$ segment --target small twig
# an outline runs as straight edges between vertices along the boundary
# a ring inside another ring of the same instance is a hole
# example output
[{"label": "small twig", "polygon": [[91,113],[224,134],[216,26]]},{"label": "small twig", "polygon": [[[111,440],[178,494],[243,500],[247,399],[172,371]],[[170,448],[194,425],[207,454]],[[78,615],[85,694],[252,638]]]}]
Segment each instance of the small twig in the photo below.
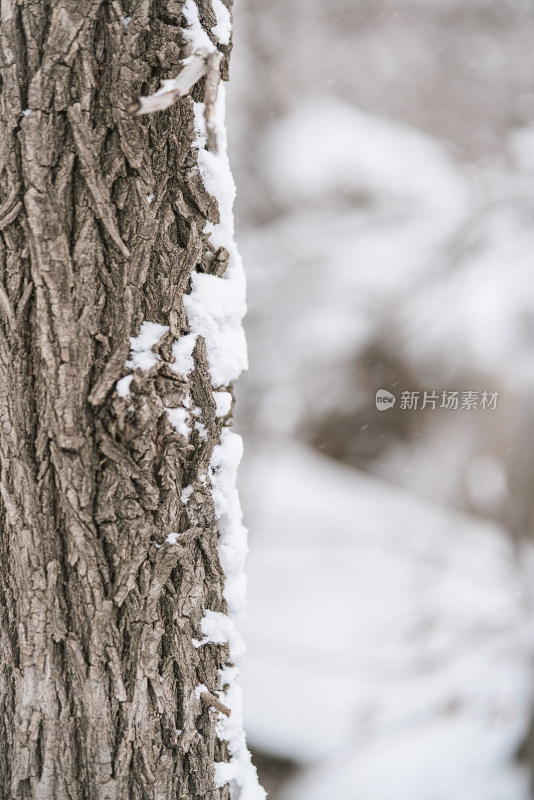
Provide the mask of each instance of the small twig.
[{"label": "small twig", "polygon": [[220,78],[220,66],[224,55],[216,50],[209,52],[204,49],[199,49],[188,58],[179,74],[176,78],[162,81],[161,88],[152,95],[145,97],[140,97],[128,106],[128,112],[137,116],[167,109],[183,97],[187,96],[202,77],[206,76],[206,81],[204,94],[207,141],[208,150],[217,152],[217,137],[215,113],[215,104]]},{"label": "small twig", "polygon": [[218,50],[209,56],[207,62],[208,67],[204,94],[205,110],[205,117],[207,136],[207,145],[209,150],[217,152],[217,133],[215,113],[215,105],[220,78],[220,66],[223,56]]},{"label": "small twig", "polygon": [[225,705],[215,696],[209,692],[203,691],[200,695],[200,699],[207,704],[226,716],[230,718],[231,710]]},{"label": "small twig", "polygon": [[191,55],[176,78],[162,81],[161,88],[152,95],[145,97],[140,97],[128,106],[128,112],[138,116],[144,114],[166,109],[183,97],[189,94],[194,85],[205,75],[208,69],[208,53],[204,50],[199,50]]}]

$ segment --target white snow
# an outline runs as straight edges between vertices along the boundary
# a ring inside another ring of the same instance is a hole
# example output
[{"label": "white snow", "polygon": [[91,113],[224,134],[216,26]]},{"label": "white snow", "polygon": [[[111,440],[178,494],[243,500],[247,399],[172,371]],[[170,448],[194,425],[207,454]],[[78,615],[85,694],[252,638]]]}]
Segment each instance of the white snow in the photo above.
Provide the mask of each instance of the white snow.
[{"label": "white snow", "polygon": [[193,492],[193,485],[189,485],[183,489],[181,493],[181,499],[182,503],[187,504],[187,503]]},{"label": "white snow", "polygon": [[224,597],[228,605],[229,615],[207,611],[201,625],[204,638],[201,642],[195,642],[196,647],[209,642],[229,642],[234,667],[225,667],[221,672],[221,688],[228,684],[223,700],[232,711],[230,718],[220,715],[217,727],[218,736],[227,741],[231,757],[230,765],[215,764],[217,785],[230,781],[232,798],[237,797],[241,800],[263,800],[265,793],[258,783],[256,771],[251,762],[243,730],[241,702],[241,690],[236,681],[244,654],[242,638],[237,629],[235,620],[241,617],[244,611],[246,582],[244,574],[244,562],[247,551],[247,533],[242,523],[242,516],[236,484],[237,469],[242,453],[242,438],[225,428],[222,432],[220,445],[215,446],[210,465],[211,492],[219,525],[219,553],[222,566],[226,576]]},{"label": "white snow", "polygon": [[242,326],[242,320],[246,310],[246,296],[244,270],[234,239],[233,203],[235,196],[235,188],[226,151],[226,135],[224,123],[224,110],[225,104],[224,87],[220,85],[216,105],[216,122],[219,153],[208,152],[204,147],[206,142],[203,104],[195,104],[195,113],[199,167],[206,189],[217,199],[220,215],[220,224],[208,227],[211,241],[216,249],[223,245],[230,255],[228,268],[222,277],[194,272],[191,278],[192,293],[183,297],[191,333],[204,336],[213,387],[228,385],[248,366],[245,336]]},{"label": "white snow", "polygon": [[220,738],[227,741],[232,758],[229,764],[215,763],[215,777],[217,785],[223,785],[226,781],[230,782],[232,798],[236,797],[240,800],[264,800],[266,794],[263,789],[259,786],[256,771],[251,762],[251,758],[247,748],[243,726],[242,703],[242,695],[240,687],[236,682],[238,671],[228,667],[226,671],[222,671],[221,684],[229,683],[229,687],[224,697],[224,702],[231,710],[230,719],[220,714],[217,726],[217,733]]},{"label": "white snow", "polygon": [[[220,214],[220,224],[208,227],[214,248],[224,246],[230,254],[228,267],[223,277],[194,273],[191,278],[191,293],[184,298],[190,333],[173,344],[174,370],[186,377],[194,367],[192,354],[197,335],[204,337],[213,387],[224,386],[234,380],[247,365],[246,346],[242,323],[246,308],[244,271],[234,240],[233,206],[235,189],[226,152],[226,134],[224,124],[224,89],[220,85],[216,105],[216,124],[219,153],[208,153],[205,149],[206,139],[203,103],[195,103],[195,145],[198,149],[199,168],[206,188],[217,201]],[[228,605],[229,615],[207,610],[201,626],[204,639],[193,642],[197,648],[208,642],[229,642],[233,662],[238,663],[245,651],[234,620],[243,612],[245,584],[243,569],[246,550],[246,531],[241,522],[241,512],[235,483],[237,468],[242,451],[241,438],[225,429],[221,438],[221,444],[215,447],[210,465],[211,489],[220,526],[220,558],[226,577],[224,595]],[[227,684],[224,700],[233,712],[229,720],[222,714],[217,727],[218,735],[229,742],[230,764],[215,764],[217,786],[230,782],[232,800],[263,800],[265,793],[258,784],[256,772],[251,763],[243,732],[239,688],[236,683],[237,668],[225,668],[221,674],[221,689]],[[199,23],[197,7],[193,0],[187,0],[184,10],[189,26],[185,36],[191,41],[193,52],[201,48],[214,49]],[[230,40],[230,17],[223,5],[215,3],[217,22],[214,31],[222,44]],[[187,412],[178,415],[179,409],[167,410],[175,427],[187,436]],[[232,404],[230,394],[222,391],[216,399],[218,413]],[[195,427],[204,439],[207,435],[204,425],[197,421]],[[182,501],[187,502],[192,491],[192,486],[182,491]]]},{"label": "white snow", "polygon": [[193,351],[196,344],[197,336],[193,334],[187,334],[182,336],[173,343],[172,350],[175,362],[169,365],[172,370],[181,376],[186,377],[193,371],[194,367]]},{"label": "white snow", "polygon": [[206,685],[204,684],[200,684],[195,687],[195,695],[196,699],[200,699],[200,697],[203,692],[207,692],[209,691]]},{"label": "white snow", "polygon": [[[215,126],[217,133],[218,153],[205,150],[206,140],[204,104],[196,103],[194,109],[199,168],[206,189],[217,201],[220,217],[219,224],[205,226],[214,248],[225,247],[229,254],[229,264],[223,277],[197,273],[191,275],[191,293],[183,297],[191,336],[201,335],[205,341],[213,387],[224,387],[236,378],[247,365],[247,352],[242,320],[246,310],[244,269],[234,241],[233,205],[235,196],[235,187],[227,155],[227,141],[224,117],[225,103],[224,87],[220,84],[215,107]],[[216,728],[219,737],[229,742],[230,765],[215,764],[215,773],[218,786],[229,781],[232,800],[265,800],[265,792],[260,786],[247,748],[242,722],[240,689],[237,684],[238,665],[244,654],[244,648],[235,621],[243,613],[245,598],[244,560],[247,550],[246,537],[236,485],[237,468],[242,452],[242,444],[239,436],[224,428],[220,444],[214,448],[209,469],[211,491],[219,524],[219,555],[225,575],[224,597],[228,606],[228,616],[208,609],[202,621],[203,640],[193,642],[198,648],[209,641],[229,643],[232,661],[236,667],[221,670],[221,690],[226,686],[224,701],[232,711],[230,719],[221,714]],[[191,27],[187,35],[191,37],[195,48],[202,46],[204,33],[200,34],[196,5],[188,0],[183,10]],[[216,4],[217,34],[221,42],[230,35],[228,14]],[[202,437],[204,427],[198,422],[194,424]]]},{"label": "white snow", "polygon": [[221,787],[230,782],[236,777],[236,764],[233,762],[215,762],[215,783],[217,787]]},{"label": "white snow", "polygon": [[169,327],[156,323],[144,321],[141,326],[139,336],[130,338],[130,345],[132,353],[137,353],[145,351],[150,351],[152,347],[159,343],[164,334],[168,332]]},{"label": "white snow", "polygon": [[224,386],[234,380],[247,365],[246,345],[241,323],[246,309],[244,284],[240,272],[234,271],[231,278],[195,273],[191,277],[192,291],[190,295],[184,295],[184,305],[186,309],[190,330],[195,334],[204,336],[206,344],[207,354],[213,386]]},{"label": "white snow", "polygon": [[152,352],[152,348],[159,343],[164,334],[168,332],[169,327],[156,323],[144,321],[141,326],[139,336],[130,338],[130,348],[131,346],[130,360],[126,362],[126,366],[132,369],[138,368],[144,370],[148,370],[154,366],[159,360],[159,356]]},{"label": "white snow", "polygon": [[215,644],[229,643],[232,653],[232,657],[239,659],[244,653],[244,648],[242,639],[237,630],[234,620],[224,613],[207,610],[201,622],[201,628],[204,638],[201,640],[194,640],[195,647],[200,647],[208,643],[217,643]]},{"label": "white snow", "polygon": [[195,429],[196,429],[199,434],[200,439],[204,441],[208,439],[208,433],[206,428],[204,424],[198,421],[197,420],[194,424]]},{"label": "white snow", "polygon": [[179,536],[179,533],[173,532],[172,532],[166,537],[166,542],[170,544],[176,544],[178,540]]},{"label": "white snow", "polygon": [[511,543],[497,526],[435,507],[407,493],[317,455],[306,448],[288,444],[262,449],[247,466],[248,515],[255,533],[255,545],[248,559],[249,597],[244,633],[248,654],[243,670],[248,737],[262,750],[313,765],[281,794],[281,800],[363,799],[368,800],[468,800],[528,800],[527,779],[512,758],[528,723],[531,688],[531,625],[522,598],[522,581]]},{"label": "white snow", "polygon": [[121,397],[125,397],[130,395],[130,385],[132,381],[134,376],[131,374],[125,376],[116,382],[116,386],[117,394]]},{"label": "white snow", "polygon": [[468,212],[470,195],[466,182],[456,169],[453,161],[439,144],[426,135],[398,122],[362,111],[340,99],[327,95],[315,95],[298,104],[294,110],[274,126],[266,137],[260,166],[273,193],[287,201],[305,201],[334,193],[359,193],[404,206],[409,203],[412,213],[442,217],[436,221],[450,229]]},{"label": "white snow", "polygon": [[178,98],[188,95],[195,84],[205,75],[207,70],[206,54],[203,50],[194,53],[182,62],[183,66],[177,77],[172,79],[166,79],[162,81],[159,89],[152,95],[139,98],[139,106],[135,113],[140,115],[163,110],[174,104]]},{"label": "white snow", "polygon": [[214,447],[209,470],[212,496],[219,525],[219,552],[222,566],[226,576],[224,596],[228,604],[230,614],[237,618],[243,616],[245,605],[246,581],[244,573],[244,563],[248,551],[247,540],[247,531],[242,522],[242,514],[236,485],[237,469],[242,456],[243,448],[241,436],[224,427],[221,436],[221,444]]},{"label": "white snow", "polygon": [[227,415],[230,411],[232,403],[232,396],[230,392],[224,391],[215,391],[213,394],[216,404],[216,417],[223,417]]},{"label": "white snow", "polygon": [[[215,51],[215,47],[202,27],[199,19],[197,3],[192,0],[186,0],[182,10],[188,24],[188,26],[183,32],[183,37],[190,42],[193,53],[202,50],[208,53]],[[187,63],[187,58],[183,63]]]},{"label": "white snow", "polygon": [[218,40],[221,45],[228,45],[230,41],[231,31],[231,21],[230,12],[221,0],[212,0],[212,6],[217,19],[217,23],[211,30]]},{"label": "white snow", "polygon": [[190,429],[187,423],[189,417],[188,410],[181,408],[165,408],[169,420],[177,432],[178,433],[188,439]]},{"label": "white snow", "polygon": [[195,137],[193,141],[193,146],[196,148],[204,148],[207,142],[205,115],[205,111],[206,107],[204,102],[194,102],[193,107],[194,123]]},{"label": "white snow", "polygon": [[[152,352],[152,348],[159,343],[164,334],[168,332],[169,327],[160,324],[144,321],[141,326],[138,337],[130,337],[130,358],[125,362],[125,366],[130,369],[140,369],[145,371],[150,369],[157,364],[160,359],[158,355]],[[130,374],[125,376],[117,381],[116,388],[119,397],[126,397],[130,395],[130,385],[134,376]]]}]

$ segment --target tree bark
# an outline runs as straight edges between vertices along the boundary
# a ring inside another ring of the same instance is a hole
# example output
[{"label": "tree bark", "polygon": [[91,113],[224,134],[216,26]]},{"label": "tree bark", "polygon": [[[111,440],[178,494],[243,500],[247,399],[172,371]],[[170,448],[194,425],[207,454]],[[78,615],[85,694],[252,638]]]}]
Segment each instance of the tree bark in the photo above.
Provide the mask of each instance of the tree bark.
[{"label": "tree bark", "polygon": [[[199,684],[212,693],[220,689],[220,670],[231,659],[227,643],[198,645],[204,611],[226,612],[224,577],[218,554],[218,523],[207,474],[213,450],[231,413],[218,417],[204,340],[197,337],[193,370],[187,377],[172,371],[172,342],[189,332],[183,299],[194,271],[223,275],[226,253],[213,247],[205,222],[219,223],[218,203],[204,188],[198,167],[191,97],[156,115],[134,118],[126,111],[133,98],[156,91],[162,79],[175,77],[187,52],[183,0],[2,0],[0,35],[1,110],[0,162],[0,435],[1,481],[0,520],[0,797],[38,800],[140,800],[178,798],[221,800],[229,797],[228,785],[216,787],[213,764],[229,760],[228,746],[216,733],[217,713],[199,697]],[[115,382],[127,374],[130,343],[146,320],[169,327],[154,350],[154,366],[134,371],[129,395],[119,396]],[[166,409],[181,408],[188,397],[202,424],[185,437],[173,427]],[[221,74],[226,79],[230,46],[220,46],[211,30],[217,21],[210,0],[196,0],[203,29],[224,55]],[[194,88],[193,99],[202,100],[205,78]],[[188,500],[181,497],[186,486],[194,487]]]}]

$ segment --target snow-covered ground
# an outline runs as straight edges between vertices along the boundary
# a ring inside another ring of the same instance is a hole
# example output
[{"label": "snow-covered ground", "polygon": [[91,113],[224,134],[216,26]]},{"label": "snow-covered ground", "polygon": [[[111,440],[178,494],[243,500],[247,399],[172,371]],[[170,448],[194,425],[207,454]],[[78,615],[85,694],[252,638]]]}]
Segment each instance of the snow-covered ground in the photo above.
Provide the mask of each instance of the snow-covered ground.
[{"label": "snow-covered ground", "polygon": [[249,651],[243,678],[246,723],[252,743],[264,752],[292,758],[306,766],[303,776],[280,795],[286,800],[520,800],[528,798],[526,775],[511,763],[528,721],[531,675],[527,599],[513,549],[504,533],[493,525],[437,509],[407,493],[324,458],[303,446],[285,444],[250,453],[244,465],[243,492],[253,546],[248,561],[248,616],[244,631]]}]

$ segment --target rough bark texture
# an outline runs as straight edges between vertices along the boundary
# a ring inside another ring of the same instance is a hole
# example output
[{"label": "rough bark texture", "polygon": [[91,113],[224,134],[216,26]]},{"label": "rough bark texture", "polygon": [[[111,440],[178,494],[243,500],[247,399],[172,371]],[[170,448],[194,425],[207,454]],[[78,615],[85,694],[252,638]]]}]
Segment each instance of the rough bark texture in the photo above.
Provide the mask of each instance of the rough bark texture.
[{"label": "rough bark texture", "polygon": [[[224,420],[217,418],[204,346],[199,338],[194,354],[196,367],[187,382],[168,369],[171,341],[188,331],[182,300],[193,269],[221,273],[221,259],[202,232],[206,221],[218,222],[217,202],[204,191],[196,164],[191,98],[153,117],[132,118],[125,110],[134,97],[154,92],[163,78],[174,77],[186,52],[182,0],[2,0],[0,36],[1,111],[0,162],[0,439],[1,470],[0,533],[0,798],[55,800],[140,800],[178,798],[224,800],[229,788],[215,788],[212,763],[229,757],[215,733],[216,714],[194,696],[197,684],[218,689],[218,670],[228,657],[227,645],[193,646],[205,608],[224,612],[223,577],[217,551],[217,524],[205,473]],[[148,372],[136,371],[129,397],[119,398],[114,383],[128,372],[129,337],[137,335],[143,319],[171,326],[159,347],[161,362]],[[193,431],[189,443],[172,428],[163,407],[178,407],[187,391],[201,411],[208,439]],[[216,21],[209,0],[197,0],[201,22],[208,33]],[[192,483],[195,490],[186,507],[180,500],[181,489]],[[170,531],[181,533],[178,545],[165,543]],[[221,70],[226,78],[228,47]],[[202,100],[202,81],[193,92]]]}]

